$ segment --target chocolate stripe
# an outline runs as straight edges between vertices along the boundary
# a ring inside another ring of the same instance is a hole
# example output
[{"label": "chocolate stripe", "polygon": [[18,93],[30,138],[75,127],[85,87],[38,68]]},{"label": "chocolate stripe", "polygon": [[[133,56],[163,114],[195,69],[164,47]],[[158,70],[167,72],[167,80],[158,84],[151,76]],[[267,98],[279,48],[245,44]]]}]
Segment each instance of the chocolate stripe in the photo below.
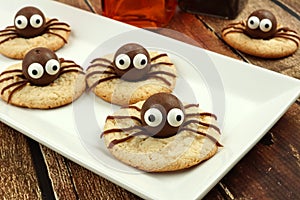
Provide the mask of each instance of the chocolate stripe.
[{"label": "chocolate stripe", "polygon": [[132,119],[139,122],[140,123],[142,123],[140,118],[135,116],[108,116],[107,119],[114,119],[112,120],[117,119]]},{"label": "chocolate stripe", "polygon": [[187,131],[191,132],[207,137],[212,141],[218,145],[216,146],[223,147],[223,145],[218,142],[217,139],[210,135],[203,132],[202,132],[195,130],[194,130],[190,128],[183,128],[179,130],[182,131]]},{"label": "chocolate stripe", "polygon": [[191,108],[192,107],[196,107],[194,108],[199,107],[199,104],[188,104],[183,107],[186,109]]},{"label": "chocolate stripe", "polygon": [[218,132],[220,135],[221,133],[220,129],[216,126],[212,124],[207,123],[199,121],[200,120],[189,120],[187,121],[182,124],[182,127],[184,127],[188,125],[193,123],[202,125],[203,126],[208,128],[212,128]]},{"label": "chocolate stripe", "polygon": [[201,116],[199,117],[203,116],[207,116],[212,117],[216,120],[217,120],[217,116],[211,113],[205,112],[201,113],[192,113],[186,114],[186,117],[197,117]]},{"label": "chocolate stripe", "polygon": [[0,83],[14,78],[16,76],[10,76],[2,79],[0,79]]},{"label": "chocolate stripe", "polygon": [[92,59],[91,63],[98,62],[96,61],[101,61],[109,63],[111,66],[112,62],[111,61],[105,58],[97,58],[93,60]]},{"label": "chocolate stripe", "polygon": [[13,69],[15,70],[11,70],[3,71],[0,75],[1,76],[5,74],[18,72],[21,73],[22,73],[22,70],[20,69]]},{"label": "chocolate stripe", "polygon": [[16,82],[21,84],[20,85],[13,89],[9,95],[8,98],[7,102],[9,103],[11,99],[13,94],[17,91],[23,89],[21,88],[25,87],[28,82],[29,81],[22,81],[20,82]]},{"label": "chocolate stripe", "polygon": [[109,74],[113,75],[114,73],[114,72],[102,70],[103,71],[98,70],[100,71],[94,71],[87,74],[86,79],[87,79],[92,76],[98,74]]},{"label": "chocolate stripe", "polygon": [[29,81],[25,80],[23,81],[15,82],[11,84],[8,85],[2,89],[1,94],[2,95],[3,95],[5,91],[11,87],[15,86],[19,84],[25,83],[26,82],[27,83]]},{"label": "chocolate stripe", "polygon": [[166,57],[168,55],[166,53],[162,53],[162,54],[157,55],[152,58],[151,57],[151,62],[156,60],[162,57]]},{"label": "chocolate stripe", "polygon": [[114,79],[119,78],[119,76],[110,76],[105,78],[104,78],[97,81],[91,85],[88,89],[89,90],[90,90],[95,87],[102,82],[103,82]]},{"label": "chocolate stripe", "polygon": [[114,69],[113,68],[112,66],[100,63],[95,63],[97,64],[93,64],[89,66],[88,66],[87,70],[92,69],[90,68],[101,67],[105,67],[110,69]]},{"label": "chocolate stripe", "polygon": [[140,112],[141,110],[142,109],[134,105],[130,105],[128,106],[121,107],[124,109],[128,108],[131,109],[135,109],[135,110]]}]

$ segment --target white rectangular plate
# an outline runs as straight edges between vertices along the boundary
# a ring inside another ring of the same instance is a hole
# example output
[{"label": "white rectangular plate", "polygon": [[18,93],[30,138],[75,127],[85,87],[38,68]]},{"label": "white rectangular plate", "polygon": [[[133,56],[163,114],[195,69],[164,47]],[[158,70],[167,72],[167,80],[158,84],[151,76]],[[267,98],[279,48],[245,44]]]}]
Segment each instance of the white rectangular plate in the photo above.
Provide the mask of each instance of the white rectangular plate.
[{"label": "white rectangular plate", "polygon": [[[127,42],[138,42],[150,48],[167,52],[177,67],[179,76],[175,91],[177,95],[185,100],[189,101],[184,84],[188,85],[193,93],[193,97],[205,110],[214,112],[219,115],[220,125],[222,129],[221,143],[224,145],[213,158],[193,168],[181,172],[156,174],[144,173],[126,166],[114,159],[107,151],[99,137],[106,116],[117,108],[96,98],[89,94],[85,94],[73,104],[61,108],[50,110],[34,110],[15,107],[0,101],[0,120],[19,131],[79,164],[142,197],[154,199],[190,199],[201,198],[242,158],[276,122],[299,96],[300,88],[300,81],[211,52],[176,41],[156,34],[141,30],[129,34],[125,33],[136,28],[84,11],[52,1],[30,0],[13,0],[8,3],[1,0],[1,19],[0,30],[12,24],[14,16],[18,9],[26,5],[34,5],[40,8],[49,17],[55,17],[70,24],[72,28],[69,44],[57,52],[58,56],[73,60],[85,66],[90,54],[102,43],[108,45],[106,50],[113,53],[112,49]],[[0,72],[12,64],[20,61],[13,60],[0,56]],[[88,126],[94,119],[96,126]],[[108,39],[117,36],[113,41]]]}]

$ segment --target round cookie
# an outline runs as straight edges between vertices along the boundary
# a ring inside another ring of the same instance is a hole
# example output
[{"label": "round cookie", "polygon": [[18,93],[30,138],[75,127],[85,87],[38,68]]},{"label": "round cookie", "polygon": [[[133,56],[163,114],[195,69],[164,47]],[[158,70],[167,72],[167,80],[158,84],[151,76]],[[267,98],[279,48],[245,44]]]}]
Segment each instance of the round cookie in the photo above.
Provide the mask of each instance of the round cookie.
[{"label": "round cookie", "polygon": [[86,86],[84,73],[81,67],[72,61],[57,58],[55,54],[50,50],[45,48],[35,48],[27,53],[22,63],[15,64],[9,67],[0,74],[0,86],[1,98],[5,101],[13,105],[22,107],[44,109],[60,107],[70,103],[77,99],[85,90]]},{"label": "round cookie", "polygon": [[[88,87],[98,96],[108,102],[119,105],[125,105],[132,104],[145,99],[154,94],[160,92],[164,92],[171,93],[175,87],[176,79],[176,68],[170,60],[167,54],[154,51],[149,51],[149,52],[140,45],[133,43],[123,45],[114,55],[107,55],[102,58],[99,58],[92,61],[92,65],[88,67],[86,76]],[[120,62],[125,66],[120,66]]]},{"label": "round cookie", "polygon": [[[188,168],[210,158],[215,155],[220,145],[218,141],[220,136],[220,131],[216,125],[216,116],[212,114],[203,111],[195,104],[182,104],[182,107],[177,104],[169,103],[174,101],[168,99],[173,94],[160,93],[149,97],[146,101],[142,101],[127,107],[123,107],[112,115],[107,117],[102,135],[108,149],[114,157],[126,164],[148,172],[162,172],[179,170]],[[160,98],[163,100],[154,104],[152,96],[165,96]],[[149,132],[150,128],[158,127],[159,130],[152,132]],[[170,125],[178,129],[175,131],[165,127]],[[155,109],[162,106],[162,115]],[[151,97],[152,101],[150,107],[148,101]],[[164,133],[158,131],[165,128]],[[148,123],[144,124],[143,117]],[[163,110],[167,111],[164,114]]]},{"label": "round cookie", "polygon": [[44,15],[38,8],[29,6],[23,8],[16,13],[14,20],[14,26],[9,26],[5,29],[0,31],[0,53],[10,58],[17,59],[23,59],[27,52],[34,48],[39,47],[45,47],[55,51],[59,49],[64,46],[68,39],[71,31],[70,26],[63,22],[59,22],[56,18],[51,19],[47,19]]},{"label": "round cookie", "polygon": [[267,40],[259,39],[253,39],[246,35],[242,33],[237,33],[223,34],[227,32],[223,32],[222,36],[226,43],[227,43],[234,48],[238,50],[247,54],[259,57],[266,58],[279,58],[288,56],[292,54],[297,51],[298,47],[298,45],[292,40],[285,38],[281,38],[275,37],[271,39]]},{"label": "round cookie", "polygon": [[247,20],[235,23],[230,24],[222,30],[222,36],[225,41],[231,46],[236,49],[245,53],[259,57],[266,58],[279,58],[288,56],[294,53],[298,49],[300,42],[300,36],[294,31],[286,27],[282,27],[277,25],[277,21],[274,15],[270,11],[261,9],[262,10],[257,10],[250,14]]}]

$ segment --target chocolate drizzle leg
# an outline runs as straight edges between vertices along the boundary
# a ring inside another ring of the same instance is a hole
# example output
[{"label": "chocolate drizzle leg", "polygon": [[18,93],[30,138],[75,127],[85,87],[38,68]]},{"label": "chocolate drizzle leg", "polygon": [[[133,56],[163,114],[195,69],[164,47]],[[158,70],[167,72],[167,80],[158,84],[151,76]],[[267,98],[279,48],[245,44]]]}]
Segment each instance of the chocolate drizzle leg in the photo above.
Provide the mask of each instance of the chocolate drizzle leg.
[{"label": "chocolate drizzle leg", "polygon": [[[47,86],[52,83],[58,78],[62,75],[66,73],[75,73],[84,74],[82,67],[69,60],[59,59],[55,53],[49,49],[43,47],[39,47],[33,49],[26,54],[22,62],[22,69],[17,69],[9,70],[5,71],[0,74],[0,83],[1,83],[15,79],[14,81],[1,89],[1,95],[4,95],[5,92],[9,92],[7,102],[9,103],[11,99],[16,92],[20,90],[28,84],[34,86],[42,87]],[[12,87],[13,89],[9,91]]]},{"label": "chocolate drizzle leg", "polygon": [[16,14],[14,18],[14,26],[9,26],[4,30],[0,30],[0,37],[4,37],[4,39],[0,40],[0,44],[4,43],[10,40],[17,38],[33,38],[42,35],[46,33],[49,34],[54,35],[60,38],[67,44],[67,40],[63,36],[53,31],[59,30],[67,32],[71,32],[70,27],[67,23],[62,22],[58,22],[58,20],[54,18],[47,21],[42,11],[35,7],[31,6],[27,6],[19,10]]},{"label": "chocolate drizzle leg", "polygon": [[253,39],[258,39],[269,40],[276,37],[287,39],[292,41],[296,43],[298,48],[300,41],[300,36],[293,30],[287,27],[278,27],[277,19],[273,13],[267,10],[263,9],[259,9],[251,13],[247,19],[247,20],[229,24],[227,27],[223,28],[222,32],[224,36],[231,33],[243,33]]},{"label": "chocolate drizzle leg", "polygon": [[89,85],[89,90],[95,87],[99,84],[113,79],[118,79],[130,82],[135,82],[142,81],[153,78],[160,80],[166,85],[170,86],[172,84],[166,78],[160,75],[172,77],[176,77],[176,75],[172,73],[165,71],[157,70],[159,71],[150,71],[153,67],[157,67],[161,65],[168,66],[172,66],[174,63],[162,62],[154,62],[161,58],[167,56],[167,54],[163,53],[151,58],[149,52],[142,46],[138,44],[134,43],[129,43],[120,47],[115,53],[114,58],[112,62],[107,59],[103,58],[98,58],[93,60],[87,70],[94,68],[98,70],[94,70],[88,73],[86,79],[88,79],[94,75],[98,74],[106,74],[110,76],[103,76],[97,81]]},{"label": "chocolate drizzle leg", "polygon": [[190,128],[190,124],[195,124],[199,127],[204,130],[212,129],[215,133],[221,134],[220,129],[215,125],[200,120],[203,118],[209,118],[216,120],[217,118],[213,113],[202,112],[192,113],[190,110],[186,115],[187,109],[197,109],[199,105],[197,104],[190,104],[183,106],[181,102],[174,95],[166,93],[160,93],[153,95],[146,100],[141,108],[134,105],[131,105],[127,107],[122,107],[122,109],[133,109],[138,112],[140,112],[140,118],[135,116],[128,115],[116,116],[108,116],[106,120],[124,120],[133,119],[138,123],[134,126],[123,128],[114,128],[105,130],[101,135],[101,137],[106,134],[116,133],[114,132],[124,133],[124,137],[110,141],[108,148],[112,148],[116,145],[138,136],[152,137],[154,138],[161,139],[171,137],[181,133],[182,131],[186,131],[207,137],[209,139],[221,147],[222,146],[215,137],[211,136],[205,131],[199,131],[198,129]]}]

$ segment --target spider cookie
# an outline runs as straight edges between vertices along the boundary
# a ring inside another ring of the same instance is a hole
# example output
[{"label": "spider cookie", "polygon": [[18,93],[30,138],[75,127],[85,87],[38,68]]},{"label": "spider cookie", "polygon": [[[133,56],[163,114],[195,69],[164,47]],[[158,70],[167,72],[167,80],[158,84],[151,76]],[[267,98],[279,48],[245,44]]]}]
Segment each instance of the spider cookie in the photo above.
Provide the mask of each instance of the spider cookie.
[{"label": "spider cookie", "polygon": [[114,55],[108,55],[103,58],[98,58],[92,61],[90,66],[87,69],[87,74],[86,78],[89,89],[93,91],[98,96],[108,102],[120,105],[128,105],[143,100],[156,93],[161,92],[165,92],[169,93],[173,91],[176,81],[176,68],[170,60],[167,54],[153,51],[148,51],[141,45],[134,43],[128,43],[119,48]]},{"label": "spider cookie", "polygon": [[217,117],[213,114],[202,111],[197,104],[184,104],[174,95],[167,93],[158,93],[151,96],[146,100],[122,108],[112,115],[107,117],[102,135],[106,145],[110,152],[118,159],[126,164],[145,171],[152,172],[156,172],[173,171],[188,168],[210,158],[216,154],[219,146],[223,146],[218,142],[220,135],[220,131],[216,124]]},{"label": "spider cookie", "polygon": [[86,86],[84,73],[81,67],[74,62],[69,60],[59,59],[55,53],[47,48],[40,47],[33,49],[26,54],[22,62],[13,65],[9,67],[0,74],[0,86],[1,98],[8,103],[18,106],[23,107],[45,109],[59,107],[70,103],[79,97],[85,90]]},{"label": "spider cookie", "polygon": [[14,18],[14,25],[6,27],[6,29],[0,31],[0,53],[10,58],[18,59],[22,59],[28,51],[36,47],[45,47],[55,51],[59,49],[66,44],[71,30],[69,25],[63,22],[59,22],[58,19],[47,19],[42,12],[42,11],[35,7],[30,6],[23,8],[17,12]]},{"label": "spider cookie", "polygon": [[276,18],[270,11],[261,9],[262,10],[257,10],[250,14],[247,20],[235,23],[230,24],[222,30],[222,36],[225,41],[232,47],[245,53],[259,57],[266,58],[279,58],[291,55],[298,49],[300,42],[300,36],[294,31],[287,27],[278,26]]}]

